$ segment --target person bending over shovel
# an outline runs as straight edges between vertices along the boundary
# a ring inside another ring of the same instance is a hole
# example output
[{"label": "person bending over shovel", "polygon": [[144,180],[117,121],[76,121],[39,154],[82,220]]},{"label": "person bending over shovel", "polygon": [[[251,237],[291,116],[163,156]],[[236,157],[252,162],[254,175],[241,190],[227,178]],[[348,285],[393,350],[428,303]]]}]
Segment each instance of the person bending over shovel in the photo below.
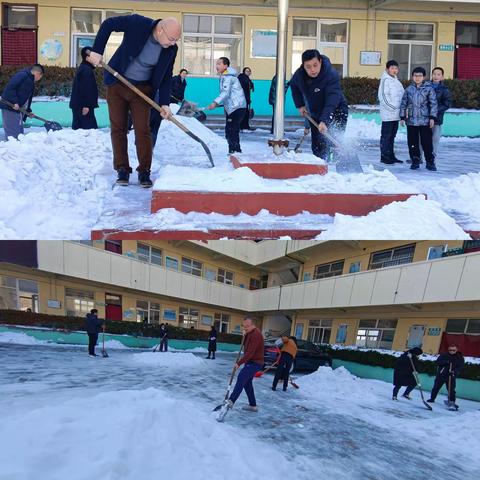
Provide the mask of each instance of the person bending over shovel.
[{"label": "person bending over shovel", "polygon": [[13,107],[8,106],[4,103],[0,101],[0,108],[2,111],[3,126],[6,139],[10,137],[17,139],[19,135],[24,133],[23,120],[24,114],[18,110],[23,107],[30,113],[26,114],[31,117],[31,112],[30,107],[34,91],[34,87],[35,83],[41,80],[44,74],[44,69],[42,65],[35,63],[32,67],[19,71],[9,80],[2,93],[1,98],[13,104]]},{"label": "person bending over shovel", "polygon": [[[295,105],[303,117],[307,112],[319,124],[317,128],[311,128],[312,136],[312,153],[316,156],[328,161],[330,156],[331,146],[323,134],[331,127],[337,132],[344,132],[347,124],[348,114],[348,104],[341,88],[338,74],[331,64],[329,58],[320,54],[318,50],[313,49],[302,52],[302,66],[298,68],[290,81],[292,95]],[[307,104],[310,110],[307,111]]]},{"label": "person bending over shovel", "polygon": [[250,317],[246,317],[243,322],[243,328],[245,333],[244,348],[244,356],[236,363],[235,368],[237,369],[242,365],[244,365],[238,376],[234,389],[228,400],[224,400],[228,409],[232,409],[243,389],[247,395],[249,404],[242,407],[246,411],[257,412],[258,410],[252,381],[256,373],[262,369],[264,362],[264,339],[262,334],[255,324],[254,320]]},{"label": "person bending over shovel", "polygon": [[[159,103],[162,108],[162,118],[167,119],[172,116],[169,106],[171,87],[172,71],[178,48],[176,44],[182,34],[179,22],[174,18],[155,20],[136,14],[124,16],[111,17],[101,24],[88,59],[94,66],[99,65],[103,60],[103,54],[111,32],[124,32],[123,40],[111,59],[108,65],[125,77],[144,94],[153,99],[158,92]],[[110,119],[114,169],[118,172],[117,184],[126,186],[129,182],[130,168],[128,154],[128,115],[131,111],[135,136],[135,141],[139,165],[137,169],[139,182],[142,187],[148,188],[152,186],[150,175],[152,159],[152,140],[150,130],[150,106],[132,90],[120,82],[112,75],[105,70],[104,79],[107,91],[106,95]]]}]

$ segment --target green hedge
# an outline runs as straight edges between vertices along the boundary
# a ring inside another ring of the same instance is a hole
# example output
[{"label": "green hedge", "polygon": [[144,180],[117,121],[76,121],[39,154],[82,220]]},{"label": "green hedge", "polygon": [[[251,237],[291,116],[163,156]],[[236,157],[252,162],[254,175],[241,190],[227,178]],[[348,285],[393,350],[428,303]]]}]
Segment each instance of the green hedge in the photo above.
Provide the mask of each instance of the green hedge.
[{"label": "green hedge", "polygon": [[[386,368],[394,368],[397,357],[388,354],[384,354],[376,351],[368,350],[342,349],[334,349],[330,347],[326,347],[325,351],[331,355],[335,359],[343,360],[357,363]],[[480,364],[466,364],[460,374],[461,378],[480,381]],[[418,372],[432,375],[436,375],[436,365],[434,361],[424,360],[419,360],[418,365]]]},{"label": "green hedge", "polygon": [[[15,310],[0,310],[0,324],[41,327],[71,331],[85,331],[85,319],[80,317],[69,317],[53,315],[32,313]],[[125,321],[106,321],[106,332],[113,334],[124,334],[134,336],[160,338],[160,329],[159,325]],[[171,325],[166,322],[168,326],[170,339],[195,340],[208,341],[208,337],[209,331],[193,329],[187,329]],[[219,333],[218,337],[218,341],[224,343],[241,344],[241,336],[232,334]]]},{"label": "green hedge", "polygon": [[[57,96],[70,96],[71,86],[75,72],[75,68],[69,67],[55,67],[47,66],[46,75],[36,87],[36,95]],[[379,80],[365,77],[348,77],[341,80],[342,87],[350,105],[361,104],[378,105],[377,95]],[[480,80],[461,80],[455,79],[444,81],[452,93],[454,107],[461,108],[480,109]],[[0,91],[2,91],[9,78],[22,67],[14,66],[0,66]],[[100,96],[104,98],[103,74],[102,69],[96,68],[95,73],[99,88]],[[408,85],[408,80],[403,85]]]}]

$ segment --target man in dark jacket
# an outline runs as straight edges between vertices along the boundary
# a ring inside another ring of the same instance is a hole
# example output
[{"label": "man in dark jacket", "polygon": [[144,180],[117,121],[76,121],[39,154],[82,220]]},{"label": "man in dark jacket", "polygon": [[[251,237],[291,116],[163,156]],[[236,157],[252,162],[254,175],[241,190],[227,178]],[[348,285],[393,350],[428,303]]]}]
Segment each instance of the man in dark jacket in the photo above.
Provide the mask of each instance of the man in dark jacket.
[{"label": "man in dark jacket", "polygon": [[263,368],[264,360],[264,339],[262,334],[259,329],[255,326],[254,320],[247,316],[243,322],[245,338],[244,345],[244,355],[235,366],[237,370],[243,363],[244,367],[239,374],[233,391],[228,400],[225,401],[225,409],[231,409],[243,390],[247,394],[249,405],[244,406],[243,409],[249,411],[254,412],[258,411],[252,382],[255,374]]},{"label": "man in dark jacket", "polygon": [[172,86],[170,103],[179,103],[183,101],[185,97],[185,90],[187,85],[186,78],[189,72],[185,69],[181,69],[178,75],[174,76],[172,79]]},{"label": "man in dark jacket", "polygon": [[311,49],[302,53],[302,65],[295,73],[290,82],[293,100],[301,115],[304,116],[307,111],[319,125],[318,129],[312,126],[312,151],[315,156],[328,160],[331,146],[322,133],[326,132],[330,127],[335,132],[344,132],[347,124],[348,116],[348,105],[341,88],[338,74],[327,57],[320,54],[318,50]]},{"label": "man in dark jacket", "polygon": [[464,359],[462,354],[458,350],[456,345],[453,344],[448,347],[448,353],[444,353],[439,356],[436,361],[437,367],[437,373],[430,397],[431,398],[426,401],[433,404],[442,386],[446,384],[448,392],[448,400],[454,404],[456,399],[456,380],[464,365]]},{"label": "man in dark jacket", "polygon": [[24,133],[23,122],[23,115],[18,109],[25,108],[31,113],[30,107],[33,96],[35,82],[40,81],[44,74],[44,69],[42,65],[35,63],[32,67],[18,72],[10,79],[2,93],[1,98],[15,105],[12,108],[0,101],[0,108],[2,111],[2,120],[6,139],[11,138],[18,139],[19,135]]},{"label": "man in dark jacket", "polygon": [[[122,43],[109,62],[110,66],[125,77],[147,96],[154,98],[158,90],[163,119],[172,117],[169,105],[171,90],[172,71],[178,48],[176,44],[181,35],[181,26],[174,17],[156,21],[138,14],[108,18],[102,23],[98,32],[88,61],[96,66],[103,60],[102,56],[111,33],[116,32],[124,32]],[[118,173],[117,185],[128,185],[131,170],[128,157],[128,113],[131,112],[135,134],[135,141],[139,165],[137,168],[139,184],[147,189],[153,185],[150,176],[152,157],[152,139],[150,129],[150,105],[130,89],[117,80],[113,75],[105,71],[104,81],[107,88],[107,100],[110,118],[114,168]]]},{"label": "man in dark jacket", "polygon": [[93,357],[97,356],[95,353],[95,348],[98,339],[98,335],[102,328],[105,328],[105,325],[99,320],[97,315],[99,311],[96,309],[92,309],[89,314],[86,315],[86,329],[89,339],[89,345],[88,350],[89,356]]},{"label": "man in dark jacket", "polygon": [[159,351],[161,352],[165,351],[166,353],[168,350],[168,331],[167,327],[163,322],[160,326],[160,342]]},{"label": "man in dark jacket", "polygon": [[418,347],[414,347],[401,355],[397,360],[395,365],[393,382],[394,386],[392,400],[397,400],[397,396],[400,389],[403,385],[407,387],[402,396],[411,401],[410,392],[417,386],[417,382],[413,373],[412,361],[416,371],[417,367],[418,356],[423,353],[422,349]]},{"label": "man in dark jacket", "polygon": [[[272,113],[271,128],[270,133],[273,134],[274,120],[275,116],[276,94],[276,83],[277,85],[276,76],[275,74],[271,82],[269,93],[269,100],[268,98],[269,103],[272,107]],[[290,82],[286,81],[285,80],[284,91],[285,96],[287,92],[290,85]]]},{"label": "man in dark jacket", "polygon": [[251,94],[254,90],[254,85],[250,77],[252,73],[250,67],[245,67],[242,71],[242,73],[238,75],[238,79],[243,89],[246,101],[246,113],[244,117],[240,126],[240,130],[254,130],[249,125],[251,106]]},{"label": "man in dark jacket", "polygon": [[215,354],[217,346],[217,332],[215,328],[215,326],[212,326],[210,331],[209,333],[208,354],[207,359],[210,359],[213,354],[212,359],[215,359]]},{"label": "man in dark jacket", "polygon": [[94,67],[91,63],[87,61],[88,53],[92,47],[84,47],[81,51],[82,62],[77,69],[73,83],[71,97],[69,106],[72,110],[73,119],[72,124],[72,129],[97,129],[98,127],[95,116],[94,109],[98,107],[98,89],[94,72]]}]

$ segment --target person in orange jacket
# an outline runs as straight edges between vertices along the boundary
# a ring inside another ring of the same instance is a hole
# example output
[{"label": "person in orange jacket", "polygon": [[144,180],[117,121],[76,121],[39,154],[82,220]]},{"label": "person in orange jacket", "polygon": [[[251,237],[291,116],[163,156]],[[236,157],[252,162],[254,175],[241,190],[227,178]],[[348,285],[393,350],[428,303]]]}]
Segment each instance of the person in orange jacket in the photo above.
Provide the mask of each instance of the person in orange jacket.
[{"label": "person in orange jacket", "polygon": [[272,390],[275,391],[278,383],[281,378],[283,378],[283,391],[287,390],[289,375],[293,362],[297,354],[297,346],[295,341],[295,337],[291,337],[284,335],[281,337],[283,345],[281,349],[281,354],[278,366],[275,375],[272,386]]}]

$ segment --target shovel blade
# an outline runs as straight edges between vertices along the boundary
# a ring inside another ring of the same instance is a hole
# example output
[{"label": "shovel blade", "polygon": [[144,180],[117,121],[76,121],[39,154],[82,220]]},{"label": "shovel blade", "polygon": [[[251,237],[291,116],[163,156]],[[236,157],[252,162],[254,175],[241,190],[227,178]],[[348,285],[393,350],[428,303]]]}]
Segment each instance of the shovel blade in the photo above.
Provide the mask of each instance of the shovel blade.
[{"label": "shovel blade", "polygon": [[47,132],[51,130],[52,131],[59,131],[63,129],[63,128],[58,122],[52,121],[47,121],[49,122],[45,122],[44,126]]}]

